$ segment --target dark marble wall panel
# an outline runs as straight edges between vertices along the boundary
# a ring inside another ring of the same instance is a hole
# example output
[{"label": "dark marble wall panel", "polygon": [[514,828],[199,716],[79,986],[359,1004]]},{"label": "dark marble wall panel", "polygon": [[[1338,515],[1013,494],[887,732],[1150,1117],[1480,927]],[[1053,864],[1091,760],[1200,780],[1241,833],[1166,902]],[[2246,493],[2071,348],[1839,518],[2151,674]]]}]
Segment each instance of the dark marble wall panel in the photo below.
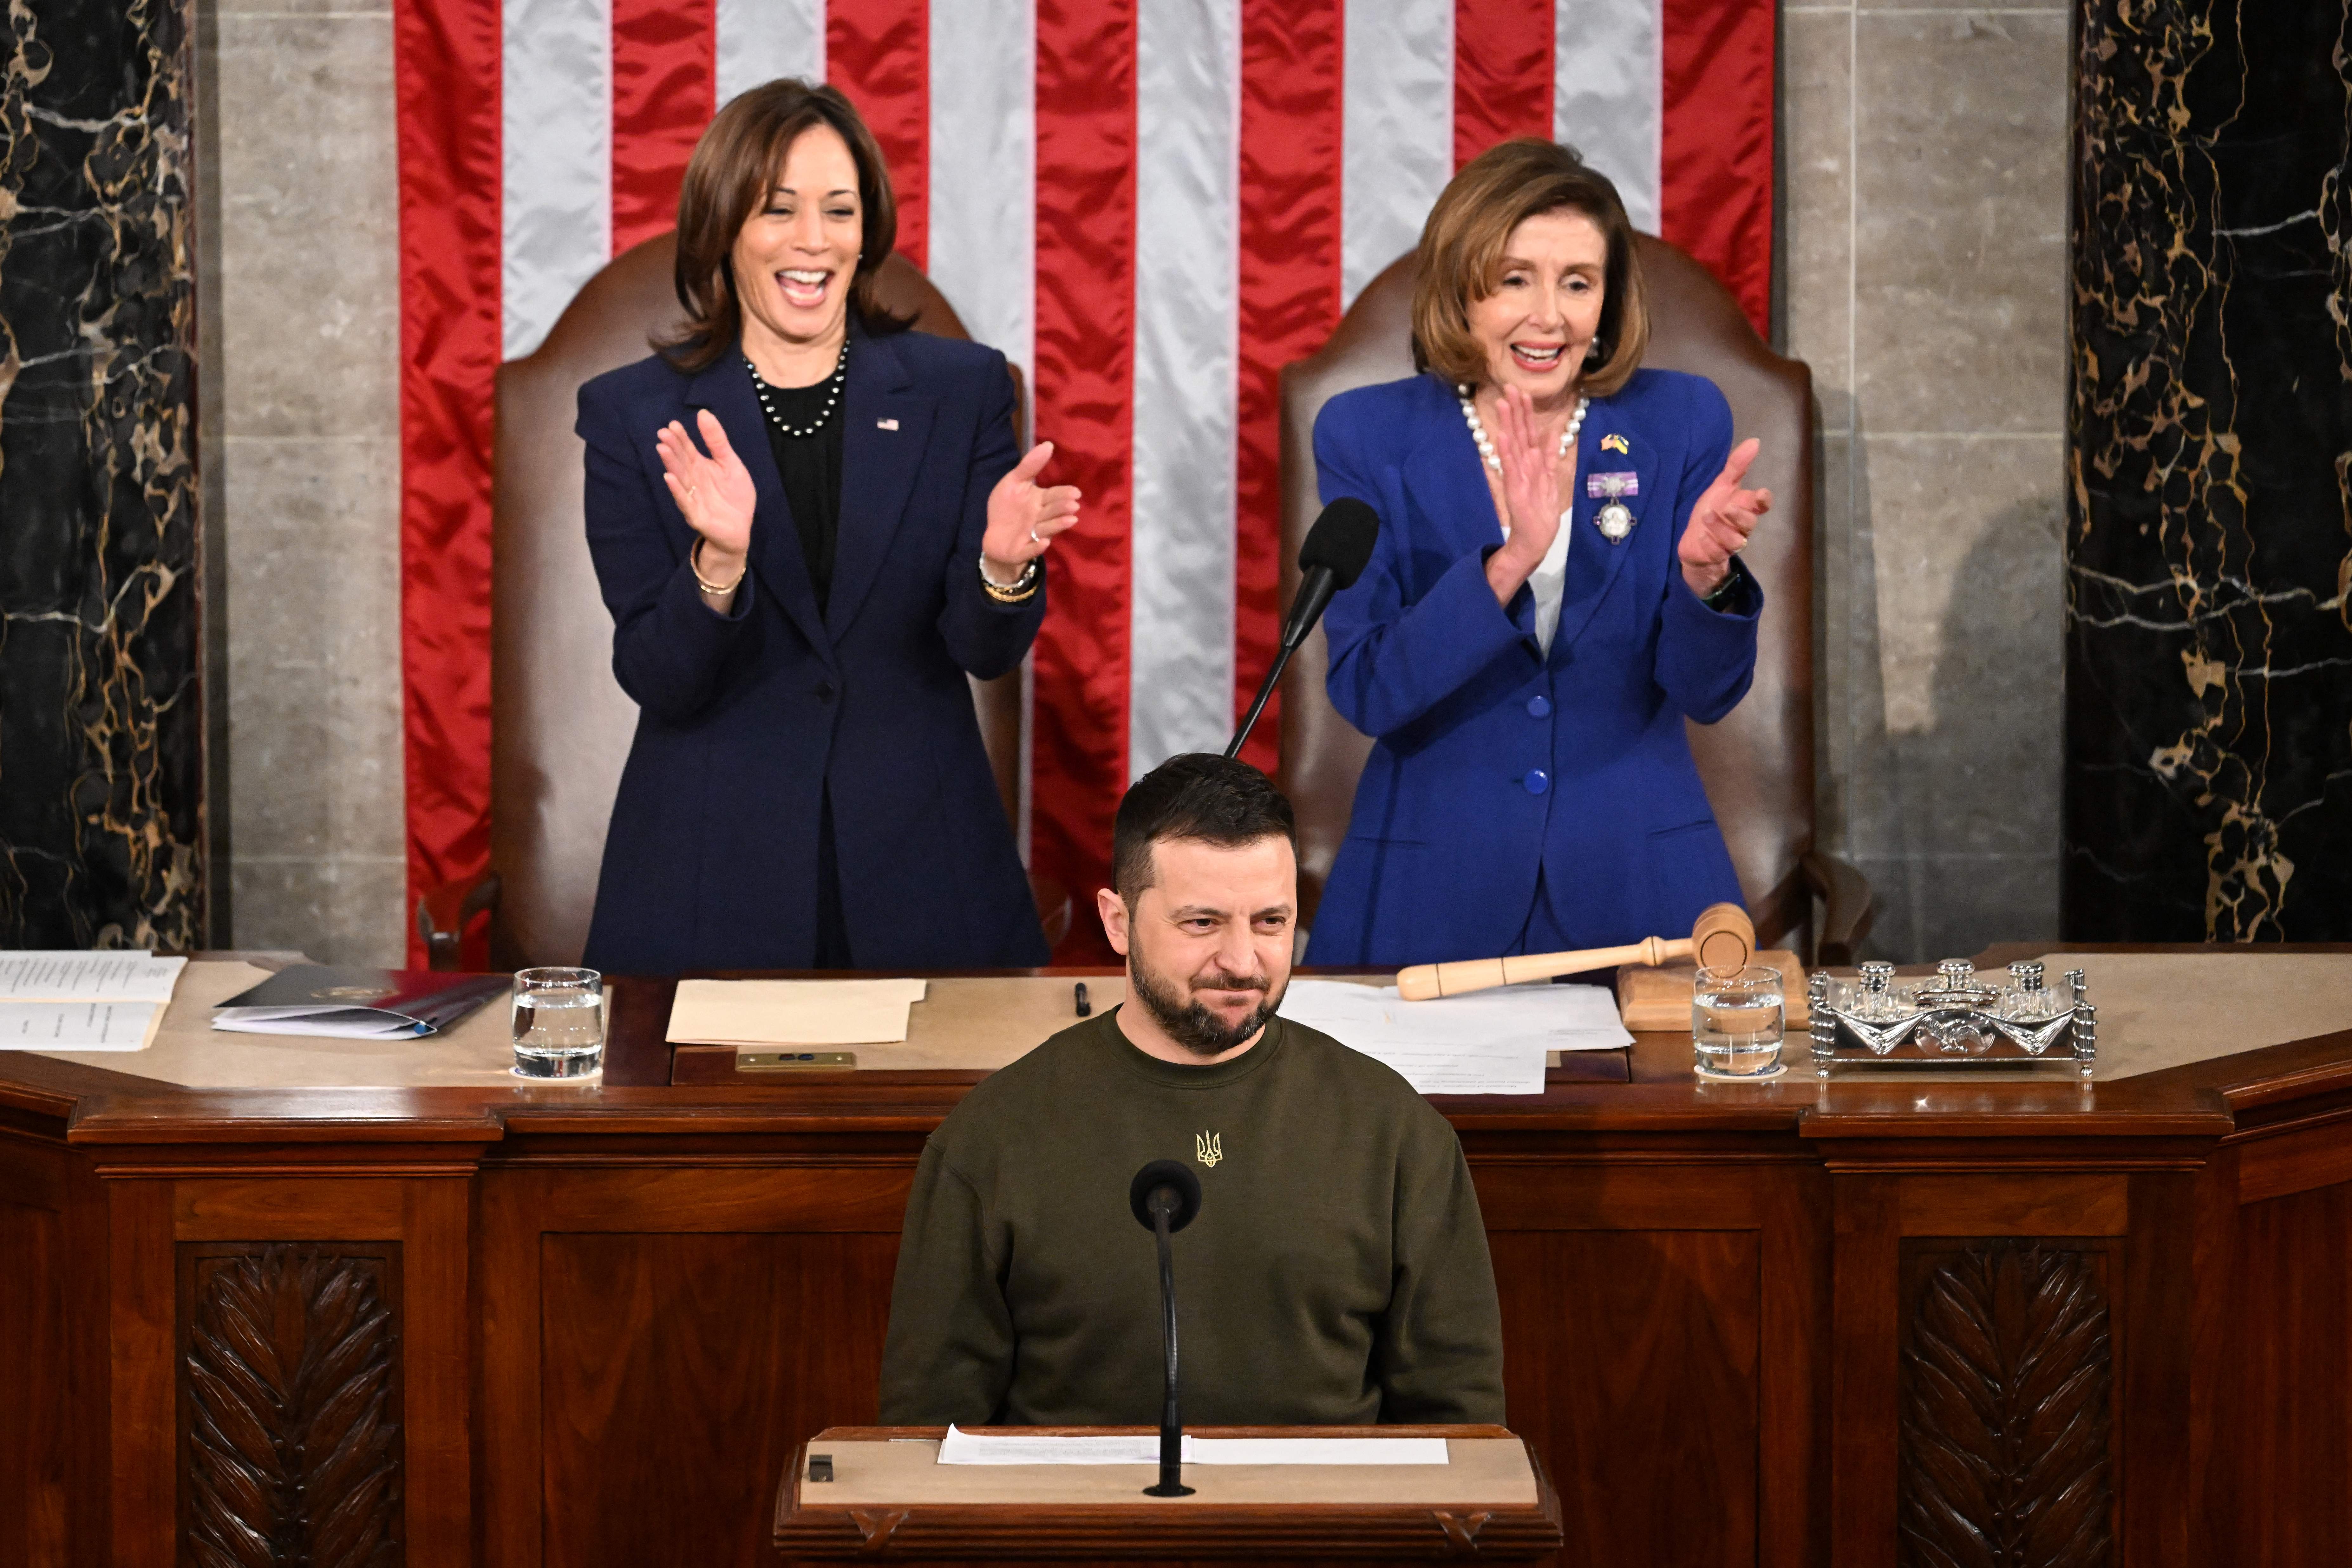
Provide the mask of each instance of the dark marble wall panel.
[{"label": "dark marble wall panel", "polygon": [[194,418],[190,0],[11,0],[0,99],[0,946],[196,945],[204,931],[203,735]]},{"label": "dark marble wall panel", "polygon": [[2064,928],[2072,939],[2248,941],[2352,939],[2352,8],[2343,0],[2082,0],[2077,16],[2069,467]]}]

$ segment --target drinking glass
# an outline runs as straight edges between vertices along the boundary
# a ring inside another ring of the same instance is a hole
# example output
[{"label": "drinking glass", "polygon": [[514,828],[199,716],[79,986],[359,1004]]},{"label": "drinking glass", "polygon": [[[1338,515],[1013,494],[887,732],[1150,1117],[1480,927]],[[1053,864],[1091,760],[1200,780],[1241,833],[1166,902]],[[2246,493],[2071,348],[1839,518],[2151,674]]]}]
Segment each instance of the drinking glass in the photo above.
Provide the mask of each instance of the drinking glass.
[{"label": "drinking glass", "polygon": [[1783,979],[1779,970],[1761,965],[1732,968],[1699,968],[1695,981],[1693,1019],[1696,1073],[1704,1078],[1749,1079],[1774,1075],[1780,1070],[1784,1032]]},{"label": "drinking glass", "polygon": [[537,1079],[578,1079],[601,1074],[604,1038],[602,977],[600,972],[583,968],[549,967],[521,970],[514,975],[511,1018],[515,1076]]}]

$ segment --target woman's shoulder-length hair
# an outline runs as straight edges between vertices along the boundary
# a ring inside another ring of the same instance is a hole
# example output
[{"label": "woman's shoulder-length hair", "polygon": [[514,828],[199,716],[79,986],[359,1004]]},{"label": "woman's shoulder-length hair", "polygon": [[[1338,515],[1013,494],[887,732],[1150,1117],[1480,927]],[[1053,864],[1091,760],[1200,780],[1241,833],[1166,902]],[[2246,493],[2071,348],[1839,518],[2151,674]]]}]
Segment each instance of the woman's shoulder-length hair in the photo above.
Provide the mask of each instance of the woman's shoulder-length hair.
[{"label": "woman's shoulder-length hair", "polygon": [[679,196],[673,284],[688,319],[680,330],[654,344],[666,360],[680,370],[698,373],[734,348],[741,337],[741,309],[731,270],[731,248],[743,226],[767,201],[793,141],[805,131],[827,124],[844,139],[857,171],[862,217],[861,249],[852,279],[849,306],[867,333],[900,331],[913,322],[885,309],[876,294],[875,277],[896,244],[896,205],[888,169],[877,142],[850,100],[835,88],[782,78],[745,91],[726,103],[706,130],[689,158]]},{"label": "woman's shoulder-length hair", "polygon": [[1475,384],[1486,377],[1486,358],[1468,324],[1469,306],[1499,288],[1505,252],[1511,234],[1528,217],[1565,208],[1581,213],[1600,227],[1607,245],[1600,333],[1584,363],[1578,390],[1596,397],[1620,391],[1639,367],[1650,336],[1644,290],[1631,225],[1614,184],[1570,147],[1531,137],[1501,142],[1464,165],[1440,195],[1420,237],[1412,314],[1413,359],[1417,370],[1435,373],[1454,384]]}]

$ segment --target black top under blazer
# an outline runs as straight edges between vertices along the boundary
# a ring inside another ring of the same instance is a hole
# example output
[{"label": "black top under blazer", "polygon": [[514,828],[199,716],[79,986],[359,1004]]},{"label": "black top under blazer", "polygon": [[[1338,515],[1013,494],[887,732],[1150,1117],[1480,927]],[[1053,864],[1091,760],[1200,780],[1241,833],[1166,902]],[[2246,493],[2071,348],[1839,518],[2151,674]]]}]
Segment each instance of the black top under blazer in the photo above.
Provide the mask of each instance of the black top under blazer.
[{"label": "black top under blazer", "polygon": [[[1043,964],[1048,952],[980,734],[966,674],[990,679],[1017,668],[1044,617],[1045,594],[1005,606],[985,595],[977,570],[991,489],[1015,463],[1012,381],[1000,352],[916,331],[873,337],[853,323],[846,379],[838,545],[828,604],[820,615],[749,373],[736,352],[692,375],[655,356],[591,380],[579,391],[577,432],[585,442],[585,528],[603,596],[615,622],[614,672],[641,713],[612,816],[583,963],[604,972],[657,973],[711,968],[807,968],[814,962],[820,804],[829,788],[845,931],[860,968],[910,969]],[[707,408],[718,418],[757,489],[748,577],[725,617],[702,602],[688,560],[695,535],[667,492],[654,437],[660,427]]]}]

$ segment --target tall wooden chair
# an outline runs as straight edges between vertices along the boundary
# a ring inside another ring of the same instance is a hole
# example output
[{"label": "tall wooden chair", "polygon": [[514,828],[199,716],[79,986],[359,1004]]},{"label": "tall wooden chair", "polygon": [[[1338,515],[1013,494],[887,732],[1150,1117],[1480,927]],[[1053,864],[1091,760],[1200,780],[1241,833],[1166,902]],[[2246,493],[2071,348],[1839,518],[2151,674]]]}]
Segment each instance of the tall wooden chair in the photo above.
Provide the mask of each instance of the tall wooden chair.
[{"label": "tall wooden chair", "polygon": [[[573,433],[577,388],[589,378],[644,357],[650,340],[681,320],[672,284],[675,237],[667,233],[625,251],[583,285],[538,350],[497,372],[492,658],[493,737],[492,868],[487,876],[435,889],[419,900],[415,918],[436,969],[458,966],[461,933],[488,910],[490,963],[500,968],[576,963],[585,942],[610,813],[638,714],[611,673],[613,626],[599,592],[584,535],[583,444]],[[1019,670],[993,681],[971,683],[982,737],[1009,819],[1016,819],[1024,737]],[[914,266],[894,254],[877,275],[882,300],[929,333],[960,339],[969,336],[949,302]],[[1071,917],[1066,894],[1033,878],[1049,941],[1057,941]]]},{"label": "tall wooden chair", "polygon": [[[1739,437],[1760,436],[1764,447],[1748,481],[1771,488],[1776,502],[1742,556],[1768,595],[1753,687],[1736,710],[1714,726],[1690,725],[1691,746],[1763,945],[1792,944],[1823,963],[1848,963],[1872,920],[1871,889],[1858,870],[1816,848],[1813,759],[1812,404],[1809,367],[1776,354],[1759,338],[1728,292],[1687,254],[1646,235],[1638,239],[1654,326],[1645,364],[1706,374],[1726,393]],[[1296,593],[1297,550],[1319,509],[1312,448],[1313,421],[1326,401],[1343,390],[1411,375],[1410,310],[1416,264],[1410,253],[1380,274],[1355,301],[1322,351],[1285,369],[1281,377],[1284,600]],[[1281,784],[1297,811],[1300,845],[1302,918],[1310,920],[1349,822],[1355,788],[1372,743],[1341,719],[1327,697],[1328,647],[1319,627],[1289,664],[1281,687]]]}]

